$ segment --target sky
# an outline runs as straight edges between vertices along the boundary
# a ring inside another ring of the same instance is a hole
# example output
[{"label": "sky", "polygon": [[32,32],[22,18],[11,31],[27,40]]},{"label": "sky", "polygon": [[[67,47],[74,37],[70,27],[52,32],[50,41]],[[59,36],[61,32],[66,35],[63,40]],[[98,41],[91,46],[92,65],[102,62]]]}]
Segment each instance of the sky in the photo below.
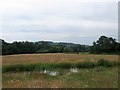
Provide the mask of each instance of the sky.
[{"label": "sky", "polygon": [[85,44],[90,45],[95,41],[101,36],[104,35],[109,37],[118,38],[118,1],[116,0],[2,0],[0,6],[0,34],[1,32],[0,37],[1,38],[8,42],[19,41],[34,41],[32,42],[38,41],[42,41],[42,40],[46,41],[63,42],[69,42],[74,43]]}]

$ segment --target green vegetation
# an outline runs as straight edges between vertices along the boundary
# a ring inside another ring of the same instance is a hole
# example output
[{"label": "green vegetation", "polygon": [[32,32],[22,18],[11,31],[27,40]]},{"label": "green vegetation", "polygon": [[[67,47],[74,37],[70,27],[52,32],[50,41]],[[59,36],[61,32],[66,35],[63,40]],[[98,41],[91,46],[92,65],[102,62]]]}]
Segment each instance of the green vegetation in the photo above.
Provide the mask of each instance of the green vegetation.
[{"label": "green vegetation", "polygon": [[109,53],[113,54],[118,53],[116,54],[120,53],[120,43],[116,42],[116,39],[115,39],[111,37],[102,36],[95,42],[94,40],[93,45],[94,46],[91,46],[90,52],[93,53],[104,53],[104,54],[106,53],[109,54],[107,53],[111,54]]},{"label": "green vegetation", "polygon": [[6,72],[15,72],[30,71],[35,71],[46,70],[44,69],[48,70],[59,69],[63,69],[78,68],[87,68],[102,67],[111,67],[118,66],[118,62],[110,61],[102,59],[101,59],[97,62],[91,62],[89,61],[77,63],[62,63],[64,62],[60,63],[43,63],[29,64],[22,64],[8,65],[4,65],[2,69],[3,73]]},{"label": "green vegetation", "polygon": [[104,68],[106,67],[96,67],[98,68],[83,69],[79,69],[80,72],[76,73],[72,73],[69,75],[68,75],[66,70],[62,70],[62,72],[66,72],[62,75],[54,76],[55,77],[44,74],[40,74],[42,73],[35,71],[30,73],[24,72],[19,72],[15,73],[13,72],[3,73],[3,79],[2,84],[3,82],[3,88],[118,88],[118,68],[116,67]]},{"label": "green vegetation", "polygon": [[25,41],[19,42],[16,41],[12,43],[8,43],[3,40],[0,40],[1,43],[2,41],[2,46],[0,43],[0,47],[2,47],[2,53],[3,55],[18,54],[22,54],[37,53],[77,53],[77,54],[86,52],[93,53],[101,53],[101,54],[103,53],[116,54],[120,53],[120,43],[116,42],[116,39],[114,39],[111,37],[101,36],[95,43],[94,41],[92,46],[86,45],[77,44],[71,43],[63,43],[65,42],[56,43],[48,41],[44,41],[32,42]]},{"label": "green vegetation", "polygon": [[[26,41],[22,42],[18,42],[8,43],[3,40],[0,40],[1,43],[2,41],[2,44],[0,44],[0,47],[2,47],[2,54],[7,56],[2,56],[2,61],[3,65],[2,68],[3,88],[55,88],[117,88],[118,86],[118,68],[120,63],[116,60],[118,59],[117,55],[109,55],[112,54],[119,54],[120,52],[120,43],[116,42],[116,40],[110,37],[102,36],[95,42],[94,41],[92,46],[78,44],[70,43],[62,43],[64,42],[57,43],[46,41],[30,42]],[[58,73],[57,75],[51,76],[49,75],[54,72]],[[51,53],[47,54],[30,54],[32,53]],[[26,55],[10,55],[12,54],[28,54]],[[69,54],[64,54],[65,53],[73,53]],[[52,53],[54,53],[56,54],[51,54]],[[78,54],[73,54],[74,53],[76,53]],[[96,55],[99,54],[101,55]],[[108,55],[103,55],[106,54]]]},{"label": "green vegetation", "polygon": [[[29,54],[25,55],[15,55],[3,56],[3,61],[2,72],[3,70],[2,76],[3,80],[2,81],[3,88],[117,88],[118,86],[118,68],[119,64],[117,59],[118,59],[117,55],[109,55],[81,54],[32,54]],[[52,72],[57,72],[59,73],[55,76],[51,76],[50,73]],[[76,69],[77,71],[77,72],[75,71]],[[46,74],[45,72],[46,70]]]}]

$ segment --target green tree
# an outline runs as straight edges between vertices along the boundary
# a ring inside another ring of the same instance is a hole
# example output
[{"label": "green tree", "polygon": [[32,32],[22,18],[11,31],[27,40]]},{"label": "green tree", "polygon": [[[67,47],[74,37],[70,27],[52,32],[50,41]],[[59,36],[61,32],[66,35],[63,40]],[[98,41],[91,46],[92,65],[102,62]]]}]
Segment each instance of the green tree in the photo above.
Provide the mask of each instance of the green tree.
[{"label": "green tree", "polygon": [[93,42],[93,46],[91,48],[91,52],[96,53],[115,53],[117,51],[117,47],[116,49],[118,42],[117,44],[116,39],[114,39],[111,37],[102,36],[95,42]]}]

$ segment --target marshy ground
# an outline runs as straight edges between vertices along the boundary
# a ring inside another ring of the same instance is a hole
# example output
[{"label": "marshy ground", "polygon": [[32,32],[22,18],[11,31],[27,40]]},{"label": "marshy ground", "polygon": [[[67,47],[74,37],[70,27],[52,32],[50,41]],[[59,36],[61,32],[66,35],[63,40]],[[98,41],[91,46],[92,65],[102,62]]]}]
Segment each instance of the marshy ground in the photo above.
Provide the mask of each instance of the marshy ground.
[{"label": "marshy ground", "polygon": [[[117,88],[118,86],[118,66],[108,67],[101,66],[97,67],[85,68],[77,68],[78,71],[76,72],[71,72],[71,68],[60,68],[63,66],[59,66],[59,68],[53,69],[53,68],[48,71],[57,71],[59,74],[52,76],[46,73],[41,73],[41,71],[42,69],[44,71],[46,70],[40,67],[40,70],[26,71],[14,71],[17,69],[12,69],[14,70],[10,72],[3,72],[2,76],[3,80],[2,82],[3,86],[3,88]],[[99,61],[100,59],[104,59],[109,61],[112,62],[118,62],[118,56],[116,55],[102,55],[84,54],[27,54],[25,55],[14,55],[4,56],[2,57],[3,67],[8,67],[12,65],[19,65],[17,64],[23,65],[30,64],[43,63],[48,69],[51,67],[48,67],[51,62],[51,64],[56,63],[66,63],[72,65],[70,64],[77,63],[83,63],[84,61],[89,62],[87,61],[95,63]],[[86,65],[88,65],[87,63]]]}]

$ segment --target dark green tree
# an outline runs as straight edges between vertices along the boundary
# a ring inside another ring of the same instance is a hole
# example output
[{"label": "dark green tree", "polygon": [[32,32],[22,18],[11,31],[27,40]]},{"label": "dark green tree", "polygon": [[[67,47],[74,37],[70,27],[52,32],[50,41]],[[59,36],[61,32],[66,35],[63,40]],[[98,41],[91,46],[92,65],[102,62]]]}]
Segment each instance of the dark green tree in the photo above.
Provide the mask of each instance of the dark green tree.
[{"label": "dark green tree", "polygon": [[118,42],[117,44],[116,39],[114,39],[111,37],[102,36],[95,42],[93,42],[93,46],[91,48],[91,52],[96,53],[113,53],[117,52],[117,46]]}]

